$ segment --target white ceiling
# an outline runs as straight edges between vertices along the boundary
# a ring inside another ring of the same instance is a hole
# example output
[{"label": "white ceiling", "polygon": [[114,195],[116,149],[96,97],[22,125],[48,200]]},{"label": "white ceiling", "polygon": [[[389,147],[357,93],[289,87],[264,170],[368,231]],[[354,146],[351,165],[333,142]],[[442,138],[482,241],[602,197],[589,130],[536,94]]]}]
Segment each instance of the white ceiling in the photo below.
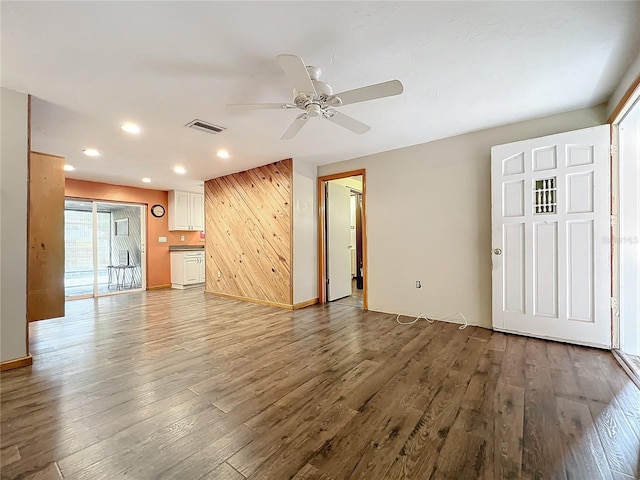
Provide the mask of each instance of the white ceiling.
[{"label": "white ceiling", "polygon": [[[76,169],[69,177],[161,189],[196,188],[203,180],[289,157],[315,164],[329,163],[499,125],[593,105],[606,101],[640,48],[640,2],[113,2],[1,2],[1,86],[32,94],[32,149],[64,156]],[[401,96],[341,107],[341,111],[373,126],[366,135],[356,135],[322,119],[311,120],[293,141],[278,140],[298,110],[236,112],[225,107],[226,103],[290,102],[291,88],[275,58],[279,53],[293,53],[323,70],[322,78],[337,92],[396,78],[402,81],[406,90]],[[228,128],[216,137],[183,127],[196,117]],[[127,120],[140,124],[144,132],[136,138],[123,133],[118,126]],[[100,158],[87,158],[80,152],[89,146],[104,152]],[[230,160],[217,159],[215,152],[221,147],[231,151]],[[180,177],[171,171],[176,164],[184,165],[188,172]],[[141,184],[144,175],[153,178],[153,184]]]}]

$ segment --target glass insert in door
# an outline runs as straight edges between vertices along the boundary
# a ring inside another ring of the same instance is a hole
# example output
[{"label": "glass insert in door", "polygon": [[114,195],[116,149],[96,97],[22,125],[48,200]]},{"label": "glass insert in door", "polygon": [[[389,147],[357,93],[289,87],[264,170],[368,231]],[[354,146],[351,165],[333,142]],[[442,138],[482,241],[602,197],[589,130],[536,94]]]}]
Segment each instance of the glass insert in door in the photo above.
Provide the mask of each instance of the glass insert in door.
[{"label": "glass insert in door", "polygon": [[98,225],[97,236],[98,255],[97,260],[97,268],[99,280],[98,287],[98,294],[102,294],[119,291],[140,289],[142,282],[142,273],[141,268],[142,262],[141,247],[142,231],[141,206],[98,202],[97,206],[98,212],[109,212],[109,224]]},{"label": "glass insert in door", "polygon": [[84,297],[93,295],[94,281],[93,240],[93,205],[92,201],[70,200],[65,200],[65,297]]}]

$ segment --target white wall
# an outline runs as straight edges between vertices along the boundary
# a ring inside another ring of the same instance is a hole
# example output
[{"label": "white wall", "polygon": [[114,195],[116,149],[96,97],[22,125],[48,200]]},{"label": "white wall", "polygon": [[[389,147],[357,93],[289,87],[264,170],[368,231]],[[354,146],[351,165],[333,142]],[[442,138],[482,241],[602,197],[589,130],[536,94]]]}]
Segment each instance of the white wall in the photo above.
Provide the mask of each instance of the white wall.
[{"label": "white wall", "polygon": [[304,162],[294,159],[293,164],[293,213],[293,303],[295,304],[318,298],[318,284],[317,280],[318,272],[317,215],[317,177],[316,168]]},{"label": "white wall", "polygon": [[620,251],[620,346],[622,351],[634,355],[640,355],[640,104],[636,104],[631,111],[620,124],[620,235],[619,241]]},{"label": "white wall", "polygon": [[629,88],[640,76],[640,53],[632,63],[623,77],[620,83],[612,95],[607,105],[607,119],[617,106]]},{"label": "white wall", "polygon": [[[600,106],[485,130],[318,167],[318,176],[365,168],[367,184],[368,302],[371,310],[412,315],[422,312],[441,317],[456,312],[463,312],[470,323],[491,327],[491,259],[490,148],[495,145],[598,125],[605,122],[605,106]],[[415,280],[421,280],[422,289],[415,289]]]},{"label": "white wall", "polygon": [[27,141],[27,119],[28,99],[27,95],[3,88],[0,88],[0,127],[1,135],[0,158],[0,338],[0,362],[25,357],[27,353],[26,342],[26,281],[27,259],[27,166],[28,162]]}]

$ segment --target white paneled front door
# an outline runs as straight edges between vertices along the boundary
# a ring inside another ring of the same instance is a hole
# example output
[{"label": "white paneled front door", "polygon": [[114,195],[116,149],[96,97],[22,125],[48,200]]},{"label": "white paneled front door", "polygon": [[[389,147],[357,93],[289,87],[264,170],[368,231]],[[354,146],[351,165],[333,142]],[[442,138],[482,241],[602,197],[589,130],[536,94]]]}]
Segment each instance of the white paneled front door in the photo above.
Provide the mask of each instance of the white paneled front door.
[{"label": "white paneled front door", "polygon": [[609,125],[596,127],[492,147],[492,243],[493,247],[492,312],[494,329],[539,337],[608,348],[611,344],[610,289],[610,238],[609,215],[610,210]]}]

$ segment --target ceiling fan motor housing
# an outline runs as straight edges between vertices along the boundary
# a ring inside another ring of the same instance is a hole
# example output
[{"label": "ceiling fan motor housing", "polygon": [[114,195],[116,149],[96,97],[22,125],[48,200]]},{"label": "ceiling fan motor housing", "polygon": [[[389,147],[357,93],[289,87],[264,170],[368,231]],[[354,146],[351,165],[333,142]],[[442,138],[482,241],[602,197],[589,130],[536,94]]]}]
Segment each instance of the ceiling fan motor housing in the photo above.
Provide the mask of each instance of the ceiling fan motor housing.
[{"label": "ceiling fan motor housing", "polygon": [[318,80],[317,77],[320,73],[319,67],[307,66],[307,70],[310,72],[311,80],[316,91],[315,95],[304,93],[300,93],[294,89],[294,98],[293,103],[299,108],[306,111],[311,116],[319,116],[326,107],[333,107],[340,106],[342,102],[338,97],[333,95],[333,91],[331,86],[325,82]]}]

